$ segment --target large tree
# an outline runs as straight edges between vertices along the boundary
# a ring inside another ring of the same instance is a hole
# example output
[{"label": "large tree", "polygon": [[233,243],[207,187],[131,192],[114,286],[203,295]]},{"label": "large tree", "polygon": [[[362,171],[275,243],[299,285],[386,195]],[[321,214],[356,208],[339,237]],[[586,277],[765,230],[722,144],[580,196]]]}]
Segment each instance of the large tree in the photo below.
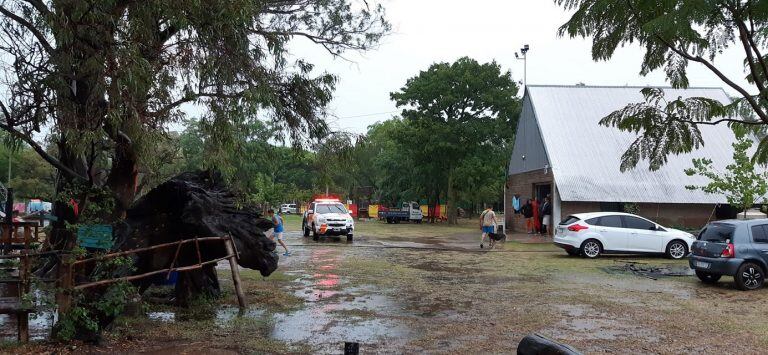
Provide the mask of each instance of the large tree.
[{"label": "large tree", "polygon": [[[0,104],[3,115],[0,128],[29,145],[59,172],[61,185],[71,186],[65,191],[88,191],[94,188],[106,189],[116,198],[111,218],[119,218],[135,199],[141,170],[148,160],[156,158],[168,124],[179,121],[184,117],[183,105],[191,104],[204,109],[200,127],[207,137],[205,155],[239,145],[241,127],[257,119],[269,120],[294,145],[326,133],[324,114],[335,84],[334,75],[314,72],[312,63],[288,55],[287,44],[293,39],[302,38],[323,47],[333,56],[348,50],[365,50],[376,44],[389,29],[381,7],[369,7],[367,1],[327,0],[192,1],[70,0],[5,0],[0,3],[0,51],[4,57],[4,97]],[[57,148],[50,150],[37,138],[41,132],[48,132],[48,140]],[[87,208],[87,193],[75,197]]]},{"label": "large tree", "polygon": [[453,63],[437,63],[407,81],[400,91],[391,93],[391,97],[402,110],[404,119],[410,120],[417,133],[416,140],[410,143],[419,148],[420,154],[414,158],[414,163],[434,174],[434,185],[445,186],[449,223],[456,223],[457,191],[467,187],[457,174],[457,170],[468,156],[480,156],[484,164],[493,164],[494,154],[483,155],[490,150],[492,145],[500,143],[502,135],[514,129],[518,117],[519,101],[516,97],[518,88],[509,71],[503,72],[498,64],[494,62],[481,64],[472,59],[464,57]]},{"label": "large tree", "polygon": [[[624,155],[622,169],[634,167],[640,159],[650,160],[650,169],[657,169],[665,162],[668,155],[689,152],[703,144],[699,128],[703,125],[728,124],[746,126],[761,132],[768,124],[768,6],[768,2],[757,0],[669,0],[657,1],[635,0],[555,0],[566,9],[575,11],[569,21],[560,28],[559,34],[574,37],[592,37],[592,55],[594,60],[609,60],[618,47],[635,43],[643,47],[645,51],[639,74],[644,75],[658,69],[663,69],[669,82],[676,88],[688,88],[687,68],[690,63],[703,66],[714,74],[727,86],[739,94],[730,105],[704,98],[672,99],[667,101],[659,90],[645,90],[646,102],[631,104],[603,120],[601,124],[640,134]],[[715,62],[725,50],[734,46],[743,53],[743,62]],[[745,68],[748,85],[739,84],[739,78],[731,77],[723,69],[725,65]],[[754,156],[761,162],[768,162],[768,136],[763,136]]]}]

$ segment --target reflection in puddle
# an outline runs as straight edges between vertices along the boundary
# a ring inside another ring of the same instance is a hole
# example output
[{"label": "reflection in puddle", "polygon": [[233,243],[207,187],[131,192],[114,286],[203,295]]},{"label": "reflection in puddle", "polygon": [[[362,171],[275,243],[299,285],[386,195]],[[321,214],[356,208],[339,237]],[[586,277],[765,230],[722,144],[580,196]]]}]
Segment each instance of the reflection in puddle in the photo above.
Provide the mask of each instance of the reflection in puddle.
[{"label": "reflection in puddle", "polygon": [[373,288],[343,287],[344,281],[337,273],[340,261],[340,251],[336,249],[316,249],[311,252],[309,262],[318,271],[299,280],[303,287],[294,293],[307,301],[306,308],[294,312],[274,314],[273,330],[271,336],[278,340],[297,343],[308,343],[323,351],[340,351],[339,345],[346,341],[352,341],[374,346],[384,341],[395,342],[403,340],[409,332],[406,327],[394,321],[392,312],[399,309],[388,297],[380,294]]},{"label": "reflection in puddle", "polygon": [[[56,322],[57,318],[56,312],[40,310],[45,307],[43,304],[44,300],[51,297],[49,294],[40,290],[33,290],[32,294],[37,303],[36,306],[38,312],[29,314],[29,332],[31,340],[44,340],[49,338],[52,326]],[[18,338],[18,324],[16,315],[2,314],[0,317],[0,340],[16,341]],[[18,295],[18,287],[14,284],[0,284],[0,297],[14,297]]]}]

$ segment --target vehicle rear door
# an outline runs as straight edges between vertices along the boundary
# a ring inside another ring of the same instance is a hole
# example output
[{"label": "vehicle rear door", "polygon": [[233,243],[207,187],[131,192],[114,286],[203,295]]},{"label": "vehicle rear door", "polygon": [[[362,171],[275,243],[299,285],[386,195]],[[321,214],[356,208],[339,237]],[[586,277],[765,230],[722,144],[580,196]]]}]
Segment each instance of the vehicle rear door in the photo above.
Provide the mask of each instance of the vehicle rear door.
[{"label": "vehicle rear door", "polygon": [[755,250],[759,253],[763,260],[768,264],[768,224],[764,224],[760,225],[755,225],[751,227],[752,241],[753,246]]},{"label": "vehicle rear door", "polygon": [[733,239],[734,233],[736,228],[733,224],[713,222],[707,225],[699,234],[697,238],[698,239],[692,246],[692,250],[693,255],[709,257],[719,257]]},{"label": "vehicle rear door", "polygon": [[628,251],[647,252],[664,252],[663,239],[666,231],[662,231],[656,230],[656,224],[644,219],[632,216],[622,216],[624,226],[629,234],[627,249]]},{"label": "vehicle rear door", "polygon": [[621,216],[617,215],[606,215],[588,220],[586,222],[594,226],[599,233],[603,238],[603,249],[613,251],[625,251],[627,247],[629,233],[623,227]]}]

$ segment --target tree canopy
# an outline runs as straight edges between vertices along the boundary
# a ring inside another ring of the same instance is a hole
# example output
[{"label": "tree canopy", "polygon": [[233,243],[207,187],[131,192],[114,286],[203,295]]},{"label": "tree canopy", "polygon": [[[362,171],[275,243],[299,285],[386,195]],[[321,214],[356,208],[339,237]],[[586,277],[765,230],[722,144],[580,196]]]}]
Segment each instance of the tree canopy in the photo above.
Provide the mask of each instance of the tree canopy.
[{"label": "tree canopy", "polygon": [[[63,182],[106,188],[116,196],[116,212],[124,210],[135,198],[141,167],[159,155],[158,143],[167,138],[166,126],[183,118],[182,105],[193,104],[205,109],[198,128],[205,135],[209,153],[230,149],[243,141],[242,128],[258,120],[268,120],[276,130],[277,138],[297,144],[326,134],[325,109],[331,99],[336,79],[330,73],[317,73],[311,62],[288,55],[287,45],[292,39],[302,38],[324,48],[333,56],[348,50],[365,50],[375,45],[389,29],[382,6],[347,0],[234,1],[218,2],[198,1],[62,0],[11,0],[0,3],[0,53],[11,59],[3,64],[8,76],[2,84],[6,94],[1,106],[0,128],[29,145],[61,174]],[[52,155],[34,136],[47,130],[58,154]]]},{"label": "tree canopy", "polygon": [[[685,88],[689,86],[687,70],[690,63],[704,66],[738,94],[731,104],[703,98],[669,100],[668,104],[661,101],[659,91],[645,91],[646,103],[632,104],[603,120],[602,124],[641,133],[624,156],[622,169],[634,167],[641,158],[651,160],[650,169],[656,169],[665,162],[668,155],[691,151],[702,144],[699,126],[704,125],[726,124],[746,126],[757,132],[764,131],[768,123],[768,29],[768,2],[761,1],[704,0],[700,1],[680,0],[648,1],[640,0],[556,0],[557,4],[575,13],[559,30],[559,34],[574,37],[592,37],[592,56],[594,60],[608,60],[613,56],[618,47],[636,43],[645,49],[640,71],[641,76],[662,68],[667,79],[674,88]],[[735,63],[715,62],[725,50],[732,47],[744,52],[743,62]],[[744,67],[749,86],[739,84],[737,78],[729,77],[722,69],[723,65]],[[768,138],[761,133],[762,138],[754,157],[761,162],[768,162]]]},{"label": "tree canopy", "polygon": [[[449,222],[455,222],[457,193],[457,187],[478,189],[486,184],[489,178],[503,176],[503,172],[484,171],[479,180],[463,180],[468,169],[463,169],[465,174],[458,174],[463,164],[474,164],[475,168],[495,166],[497,157],[492,151],[498,147],[510,147],[519,112],[518,88],[508,71],[504,73],[496,62],[480,64],[476,60],[464,57],[453,63],[436,63],[407,81],[404,87],[390,95],[398,107],[403,107],[402,115],[413,128],[411,135],[403,135],[403,139],[409,140],[406,145],[419,148],[410,155],[417,175],[431,178],[435,187],[445,186]],[[478,160],[467,160],[472,155]],[[441,187],[434,190],[441,191]]]}]

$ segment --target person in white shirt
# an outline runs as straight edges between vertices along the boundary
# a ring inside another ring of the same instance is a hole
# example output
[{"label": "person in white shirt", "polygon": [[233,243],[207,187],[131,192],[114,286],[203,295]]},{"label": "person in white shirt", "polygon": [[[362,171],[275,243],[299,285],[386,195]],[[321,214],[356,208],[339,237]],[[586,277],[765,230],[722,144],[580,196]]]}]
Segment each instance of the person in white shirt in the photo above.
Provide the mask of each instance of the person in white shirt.
[{"label": "person in white shirt", "polygon": [[[484,246],[484,242],[485,238],[489,236],[489,233],[494,233],[496,226],[496,217],[492,207],[487,207],[481,214],[479,219],[480,225],[482,231],[480,248],[482,249]],[[489,238],[489,243],[491,247],[493,243],[493,240]]]}]

